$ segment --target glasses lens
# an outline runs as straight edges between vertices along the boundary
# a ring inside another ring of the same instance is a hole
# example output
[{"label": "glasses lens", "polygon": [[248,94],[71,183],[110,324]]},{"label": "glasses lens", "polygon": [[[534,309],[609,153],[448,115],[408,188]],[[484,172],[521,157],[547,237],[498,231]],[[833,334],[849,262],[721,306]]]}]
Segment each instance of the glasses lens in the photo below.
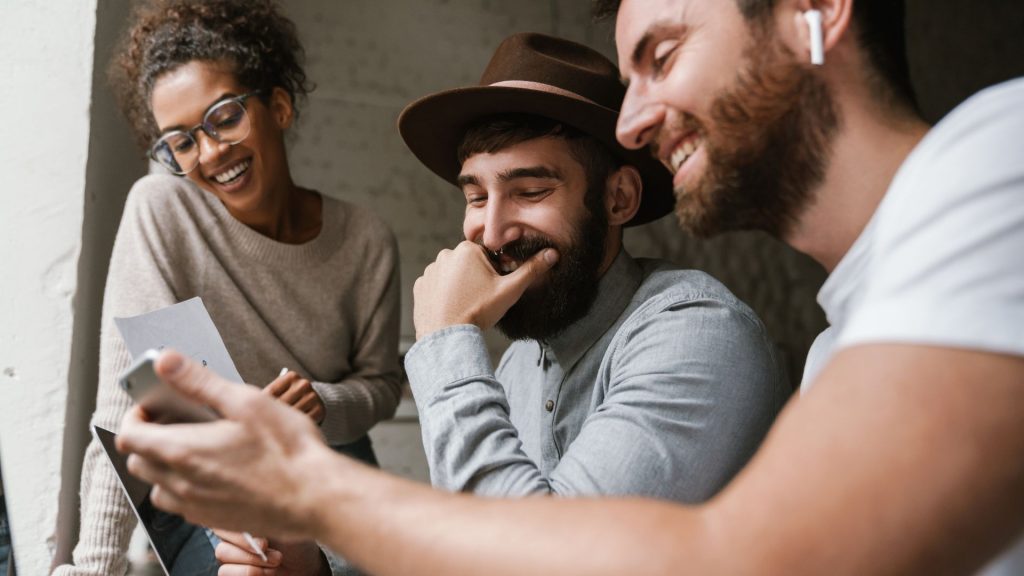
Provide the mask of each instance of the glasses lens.
[{"label": "glasses lens", "polygon": [[206,132],[222,143],[236,144],[244,139],[249,135],[250,125],[246,110],[242,103],[234,100],[229,100],[222,103],[209,110],[204,120],[204,127]]},{"label": "glasses lens", "polygon": [[191,135],[185,132],[172,132],[161,137],[154,146],[152,150],[152,155],[154,159],[176,174],[182,175],[192,170],[198,162],[198,147]]}]

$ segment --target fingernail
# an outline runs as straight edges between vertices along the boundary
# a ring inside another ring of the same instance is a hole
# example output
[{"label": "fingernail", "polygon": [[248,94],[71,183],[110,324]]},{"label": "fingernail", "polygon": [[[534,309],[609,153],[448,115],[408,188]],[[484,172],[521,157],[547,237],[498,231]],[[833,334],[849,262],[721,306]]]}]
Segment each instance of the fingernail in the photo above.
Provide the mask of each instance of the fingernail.
[{"label": "fingernail", "polygon": [[550,265],[554,265],[559,260],[559,255],[557,251],[553,249],[546,249],[543,256],[546,262]]}]

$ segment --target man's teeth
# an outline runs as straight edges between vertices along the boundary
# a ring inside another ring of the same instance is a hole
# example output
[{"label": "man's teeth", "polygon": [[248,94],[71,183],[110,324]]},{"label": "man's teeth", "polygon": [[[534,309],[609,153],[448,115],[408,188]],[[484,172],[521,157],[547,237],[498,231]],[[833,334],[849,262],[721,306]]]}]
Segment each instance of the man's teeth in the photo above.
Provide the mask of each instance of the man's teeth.
[{"label": "man's teeth", "polygon": [[678,171],[681,166],[696,150],[700,142],[696,139],[690,139],[675,149],[670,158],[670,162],[673,172]]},{"label": "man's teeth", "polygon": [[221,184],[226,183],[234,179],[242,173],[249,167],[251,162],[249,160],[245,160],[224,172],[221,173],[214,176],[215,181]]},{"label": "man's teeth", "polygon": [[512,261],[505,262],[501,264],[501,273],[505,274],[513,272],[518,269],[519,265],[518,261],[510,260]]}]

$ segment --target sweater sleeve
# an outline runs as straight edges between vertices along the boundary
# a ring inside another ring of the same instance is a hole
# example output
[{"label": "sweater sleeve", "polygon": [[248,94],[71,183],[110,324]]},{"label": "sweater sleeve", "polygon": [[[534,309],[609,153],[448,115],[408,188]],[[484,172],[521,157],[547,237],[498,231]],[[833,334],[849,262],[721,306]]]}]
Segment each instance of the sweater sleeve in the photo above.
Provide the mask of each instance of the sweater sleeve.
[{"label": "sweater sleeve", "polygon": [[[179,301],[170,272],[176,269],[174,255],[167,250],[175,245],[161,237],[157,216],[163,220],[178,216],[153,205],[163,196],[174,193],[178,184],[166,176],[150,176],[138,181],[129,195],[113,249],[105,288],[100,341],[100,357],[96,408],[91,421],[101,427],[117,431],[123,416],[131,404],[130,397],[116,385],[117,376],[130,364],[130,356],[113,322],[114,317],[135,315]],[[60,576],[113,576],[125,574],[128,568],[126,554],[131,533],[137,521],[100,446],[94,438],[87,448],[80,485],[81,517],[79,540],[73,552],[73,565],[58,566],[53,574]]]},{"label": "sweater sleeve", "polygon": [[398,344],[400,324],[400,290],[397,243],[392,233],[388,232],[377,244],[379,253],[376,258],[370,255],[371,262],[364,271],[366,276],[362,292],[350,300],[352,305],[366,308],[368,315],[356,314],[365,319],[357,332],[358,336],[350,353],[353,370],[340,381],[331,383],[313,382],[313,386],[325,404],[325,417],[321,424],[321,430],[327,442],[332,445],[351,443],[362,436],[379,421],[392,417],[399,402],[401,390],[401,374],[398,363]]}]

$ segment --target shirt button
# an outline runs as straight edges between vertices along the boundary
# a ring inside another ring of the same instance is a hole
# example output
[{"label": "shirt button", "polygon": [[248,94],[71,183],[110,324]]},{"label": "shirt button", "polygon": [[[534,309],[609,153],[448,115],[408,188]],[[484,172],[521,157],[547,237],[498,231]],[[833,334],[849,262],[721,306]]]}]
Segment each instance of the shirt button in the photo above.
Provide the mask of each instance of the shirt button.
[{"label": "shirt button", "polygon": [[548,400],[545,404],[545,408],[547,412],[552,412],[554,407],[554,403],[552,400]]}]

